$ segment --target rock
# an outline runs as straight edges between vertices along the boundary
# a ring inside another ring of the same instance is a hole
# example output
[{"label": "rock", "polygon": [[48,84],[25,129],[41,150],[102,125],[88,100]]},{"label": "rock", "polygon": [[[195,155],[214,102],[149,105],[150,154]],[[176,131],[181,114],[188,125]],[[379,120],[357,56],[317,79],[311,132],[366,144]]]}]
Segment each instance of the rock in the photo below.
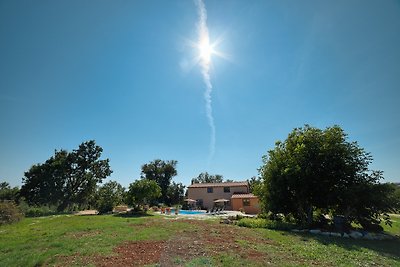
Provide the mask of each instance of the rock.
[{"label": "rock", "polygon": [[326,236],[330,236],[330,232],[321,232],[322,235]]},{"label": "rock", "polygon": [[310,231],[307,229],[293,229],[290,231],[298,233],[305,233]]},{"label": "rock", "polygon": [[340,233],[335,232],[331,232],[330,235],[336,237],[342,237],[342,234]]},{"label": "rock", "polygon": [[342,237],[347,238],[351,237],[346,233],[343,233]]},{"label": "rock", "polygon": [[321,231],[317,229],[313,229],[308,231],[312,234],[320,234],[321,232]]},{"label": "rock", "polygon": [[376,238],[373,234],[369,233],[366,233],[363,237],[363,239],[372,240],[376,239]]},{"label": "rock", "polygon": [[351,238],[358,239],[363,237],[362,233],[361,233],[357,231],[350,231],[350,234],[349,235]]},{"label": "rock", "polygon": [[390,240],[395,239],[395,237],[385,234],[377,234],[377,239],[380,240]]}]

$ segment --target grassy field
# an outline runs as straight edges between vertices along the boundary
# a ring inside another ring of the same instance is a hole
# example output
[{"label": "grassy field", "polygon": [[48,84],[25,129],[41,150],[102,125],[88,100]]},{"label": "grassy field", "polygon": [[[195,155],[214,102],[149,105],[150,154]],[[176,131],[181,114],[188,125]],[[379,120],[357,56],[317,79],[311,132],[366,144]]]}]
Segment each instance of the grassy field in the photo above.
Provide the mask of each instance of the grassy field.
[{"label": "grassy field", "polygon": [[[251,229],[222,224],[214,220],[203,221],[166,218],[161,216],[123,217],[109,215],[99,216],[72,216],[64,215],[35,218],[27,218],[16,224],[0,226],[0,266],[78,266],[82,265],[103,266],[128,265],[141,266],[145,265],[154,266],[261,266],[269,265],[276,266],[308,266],[312,265],[333,266],[400,266],[400,240],[375,241],[338,238],[263,229]],[[393,228],[384,229],[400,236],[400,216],[395,216]]]}]

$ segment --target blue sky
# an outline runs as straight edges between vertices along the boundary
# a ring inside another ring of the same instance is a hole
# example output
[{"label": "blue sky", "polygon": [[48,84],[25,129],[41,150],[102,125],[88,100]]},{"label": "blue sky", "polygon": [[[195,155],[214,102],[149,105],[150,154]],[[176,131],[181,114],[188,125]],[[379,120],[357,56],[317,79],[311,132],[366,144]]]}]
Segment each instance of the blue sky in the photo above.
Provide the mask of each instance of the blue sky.
[{"label": "blue sky", "polygon": [[400,87],[400,2],[393,1],[205,1],[208,16],[207,23],[210,40],[223,39],[216,48],[229,56],[229,60],[213,56],[210,74],[212,86],[212,109],[216,130],[215,154],[210,158],[210,128],[207,120],[204,96],[205,87],[199,66],[187,64],[199,53],[188,44],[188,40],[197,41],[197,6],[191,1],[7,1],[0,1],[0,179],[19,186],[23,174],[31,165],[45,161],[58,149],[74,149],[83,141],[93,139],[104,149],[103,156],[109,158],[113,173],[111,178],[126,186],[140,176],[140,166],[157,158],[178,160],[178,176],[173,179],[188,185],[192,178],[205,171],[214,174],[222,174],[226,179],[243,180],[256,175],[263,155],[274,146],[275,140],[283,140],[292,129],[307,124],[322,128],[338,124],[349,134],[349,139],[358,141],[375,158],[371,168],[383,170],[387,181],[400,181]]}]

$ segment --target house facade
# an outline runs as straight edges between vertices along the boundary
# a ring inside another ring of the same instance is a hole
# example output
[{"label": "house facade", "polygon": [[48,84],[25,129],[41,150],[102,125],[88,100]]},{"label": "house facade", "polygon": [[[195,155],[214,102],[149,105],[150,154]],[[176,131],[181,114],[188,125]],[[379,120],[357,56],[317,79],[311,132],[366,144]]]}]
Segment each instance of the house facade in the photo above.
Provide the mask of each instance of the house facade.
[{"label": "house facade", "polygon": [[[196,201],[197,206],[209,209],[213,208],[217,204],[213,201],[223,199],[228,200],[224,203],[226,210],[238,210],[243,207],[239,205],[238,198],[232,196],[239,195],[243,195],[247,196],[252,195],[252,199],[251,204],[258,204],[258,198],[251,194],[249,194],[249,185],[246,181],[244,182],[236,182],[214,183],[197,183],[193,184],[188,187],[188,193],[187,197]],[[257,209],[245,206],[247,207],[242,209],[244,210],[253,211]],[[245,204],[247,205],[247,200],[245,200]],[[241,203],[243,204],[243,200]]]}]

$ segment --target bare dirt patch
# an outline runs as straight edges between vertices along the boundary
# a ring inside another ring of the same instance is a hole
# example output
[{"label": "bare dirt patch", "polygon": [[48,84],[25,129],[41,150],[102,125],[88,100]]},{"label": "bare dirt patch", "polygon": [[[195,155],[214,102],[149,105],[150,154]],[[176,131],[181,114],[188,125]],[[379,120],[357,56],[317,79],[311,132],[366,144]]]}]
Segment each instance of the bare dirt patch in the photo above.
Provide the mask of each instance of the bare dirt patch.
[{"label": "bare dirt patch", "polygon": [[76,213],[74,214],[76,215],[97,215],[98,213],[98,211],[96,210],[82,210],[84,211],[80,211]]},{"label": "bare dirt patch", "polygon": [[222,224],[212,224],[201,221],[192,220],[188,220],[187,223],[195,226],[195,230],[187,230],[182,231],[177,235],[169,240],[167,243],[166,249],[160,260],[161,266],[180,266],[176,263],[189,261],[198,257],[210,257],[225,253],[239,256],[242,258],[258,262],[262,262],[268,259],[269,256],[253,248],[242,246],[236,239],[245,239],[254,242],[271,243],[271,240],[266,240],[260,237],[249,236],[248,229],[239,228],[234,226]]},{"label": "bare dirt patch", "polygon": [[[64,265],[72,264],[85,265],[92,264],[96,266],[142,266],[152,264],[160,264],[160,266],[180,266],[192,260],[200,257],[211,258],[218,255],[227,254],[259,264],[267,263],[271,260],[268,255],[258,250],[255,246],[257,244],[268,244],[275,245],[273,241],[257,236],[246,228],[223,224],[218,224],[194,220],[184,220],[183,222],[190,224],[190,227],[179,229],[169,240],[163,241],[145,241],[125,242],[113,249],[113,254],[105,256],[101,255],[95,255],[82,257],[78,254],[59,257],[59,261]],[[139,229],[149,227],[164,227],[168,228],[167,224],[176,223],[176,221],[168,221],[150,220],[140,224],[130,224],[135,229]],[[84,232],[81,234],[87,236],[94,233],[88,233]],[[77,236],[79,239],[79,232]]]},{"label": "bare dirt patch", "polygon": [[68,233],[66,236],[70,238],[78,239],[83,238],[89,237],[93,237],[101,233],[101,232],[97,230],[98,231],[84,231]]},{"label": "bare dirt patch", "polygon": [[166,245],[166,241],[136,241],[134,242],[126,242],[118,246],[113,249],[114,254],[106,256],[97,255],[89,256],[83,256],[78,253],[69,256],[61,255],[57,256],[57,264],[54,266],[65,266],[76,265],[81,266],[92,265],[105,267],[114,266],[141,266],[159,263],[161,256],[165,250]]},{"label": "bare dirt patch", "polygon": [[93,263],[97,266],[141,266],[145,265],[159,263],[161,255],[165,249],[165,241],[138,241],[136,242],[127,242],[113,249],[113,250],[117,255],[101,257],[97,257]]}]

